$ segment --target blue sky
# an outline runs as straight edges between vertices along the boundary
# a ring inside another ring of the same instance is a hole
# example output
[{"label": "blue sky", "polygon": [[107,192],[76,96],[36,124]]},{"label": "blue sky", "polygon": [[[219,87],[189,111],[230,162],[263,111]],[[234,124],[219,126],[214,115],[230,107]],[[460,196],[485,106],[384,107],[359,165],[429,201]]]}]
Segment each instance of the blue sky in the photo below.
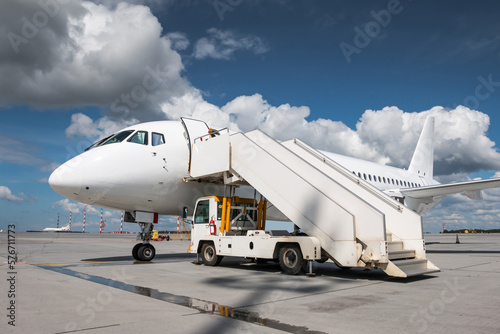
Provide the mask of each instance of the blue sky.
[{"label": "blue sky", "polygon": [[[229,126],[236,130],[259,128],[279,139],[298,137],[319,148],[406,168],[425,117],[430,114],[436,116],[436,172],[442,182],[493,177],[500,168],[500,156],[496,145],[500,140],[500,41],[499,4],[494,1],[471,2],[395,1],[228,1],[127,1],[119,4],[111,1],[88,2],[65,0],[20,1],[8,0],[0,4],[0,188],[0,230],[13,222],[19,230],[39,230],[56,222],[58,212],[65,223],[72,209],[75,224],[82,223],[83,206],[66,200],[51,190],[46,181],[52,170],[100,137],[137,122],[190,116],[202,118],[214,126]],[[473,202],[460,195],[451,196],[424,217],[425,231],[438,232],[444,220],[450,228],[500,228],[499,190],[485,191],[485,201]],[[99,209],[87,208],[87,231],[98,231]],[[120,212],[104,210],[109,230],[119,230]],[[159,85],[145,91],[144,79],[154,71]],[[162,226],[171,227],[174,219],[164,217]],[[127,104],[122,96],[135,94],[136,99]],[[126,225],[129,231],[137,230],[135,225]]]}]

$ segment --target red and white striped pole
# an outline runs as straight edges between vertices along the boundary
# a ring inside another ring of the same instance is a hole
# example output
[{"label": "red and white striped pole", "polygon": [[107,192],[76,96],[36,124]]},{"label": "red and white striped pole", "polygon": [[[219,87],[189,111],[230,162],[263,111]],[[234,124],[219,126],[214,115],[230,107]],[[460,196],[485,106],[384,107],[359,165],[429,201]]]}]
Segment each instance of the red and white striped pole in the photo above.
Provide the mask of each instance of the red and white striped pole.
[{"label": "red and white striped pole", "polygon": [[86,210],[84,210],[83,221],[83,229],[82,233],[85,233],[86,215]]},{"label": "red and white striped pole", "polygon": [[123,219],[124,213],[122,210],[121,215],[121,221],[120,230],[120,234],[124,233],[123,232]]},{"label": "red and white striped pole", "polygon": [[69,222],[69,226],[68,233],[70,233],[71,229],[71,222],[72,214],[70,211]]},{"label": "red and white striped pole", "polygon": [[101,209],[101,213],[100,226],[100,234],[102,233],[102,229],[103,217],[103,209]]},{"label": "red and white striped pole", "polygon": [[176,231],[177,229],[177,234],[179,234],[179,216],[177,219],[177,226]]}]

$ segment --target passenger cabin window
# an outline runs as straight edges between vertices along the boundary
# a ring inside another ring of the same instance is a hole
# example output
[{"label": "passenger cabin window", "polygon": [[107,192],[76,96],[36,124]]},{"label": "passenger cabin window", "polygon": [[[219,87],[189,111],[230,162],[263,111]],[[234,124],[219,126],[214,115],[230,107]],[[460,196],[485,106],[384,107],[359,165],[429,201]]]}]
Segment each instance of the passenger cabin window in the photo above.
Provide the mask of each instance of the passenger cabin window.
[{"label": "passenger cabin window", "polygon": [[117,143],[121,142],[127,138],[134,130],[126,130],[128,131],[123,131],[116,134],[112,136],[101,144],[99,146],[107,145],[108,144]]},{"label": "passenger cabin window", "polygon": [[135,143],[144,145],[148,145],[148,133],[145,131],[137,131],[128,141],[132,143]]},{"label": "passenger cabin window", "polygon": [[208,224],[209,222],[209,200],[204,200],[199,202],[196,208],[195,217],[195,224]]},{"label": "passenger cabin window", "polygon": [[165,143],[164,135],[159,133],[152,133],[152,145],[155,146],[161,145]]}]

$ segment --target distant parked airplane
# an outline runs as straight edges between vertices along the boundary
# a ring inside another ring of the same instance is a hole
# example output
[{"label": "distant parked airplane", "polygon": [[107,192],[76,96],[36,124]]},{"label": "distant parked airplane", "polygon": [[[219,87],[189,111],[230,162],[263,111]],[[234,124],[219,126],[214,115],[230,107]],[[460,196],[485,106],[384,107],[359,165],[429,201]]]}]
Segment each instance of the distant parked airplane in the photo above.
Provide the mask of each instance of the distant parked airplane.
[{"label": "distant parked airplane", "polygon": [[69,224],[65,226],[60,228],[52,228],[48,227],[43,229],[43,231],[48,232],[65,232],[70,231],[70,226]]}]

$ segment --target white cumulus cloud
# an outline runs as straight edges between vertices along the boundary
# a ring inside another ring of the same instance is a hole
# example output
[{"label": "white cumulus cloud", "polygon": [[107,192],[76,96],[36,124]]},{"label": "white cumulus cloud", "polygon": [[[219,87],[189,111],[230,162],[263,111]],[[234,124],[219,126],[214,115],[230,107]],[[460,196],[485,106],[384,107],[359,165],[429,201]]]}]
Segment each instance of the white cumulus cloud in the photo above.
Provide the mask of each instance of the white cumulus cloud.
[{"label": "white cumulus cloud", "polygon": [[255,54],[261,54],[267,52],[268,48],[260,37],[252,35],[242,35],[231,31],[214,28],[209,28],[207,32],[209,36],[199,39],[196,43],[194,49],[194,58],[199,59],[210,58],[227,60],[232,58],[234,53],[241,50],[251,51]]},{"label": "white cumulus cloud", "polygon": [[0,199],[1,199],[13,202],[23,201],[23,198],[17,196],[13,194],[9,188],[5,186],[0,186]]},{"label": "white cumulus cloud", "polygon": [[82,214],[85,210],[87,215],[100,215],[100,209],[96,209],[95,207],[81,203],[72,201],[68,199],[63,199],[56,202],[52,205],[53,208],[58,207],[63,211],[67,212],[71,212],[73,214]]},{"label": "white cumulus cloud", "polygon": [[452,110],[438,106],[418,113],[407,113],[396,107],[387,107],[381,110],[366,110],[356,127],[361,141],[370,145],[381,156],[387,157],[392,165],[399,167],[407,167],[426,118],[432,115],[435,119],[435,174],[446,175],[457,173],[468,173],[480,170],[500,170],[500,154],[495,147],[495,143],[488,138],[488,130],[490,123],[489,116],[483,113],[463,106],[459,106]]},{"label": "white cumulus cloud", "polygon": [[[179,54],[171,48],[171,40],[162,35],[162,27],[148,7],[121,2],[112,8],[86,1],[69,1],[66,5],[59,5],[57,14],[38,30],[36,35],[19,45],[13,44],[7,39],[0,39],[0,105],[27,104],[40,108],[93,105],[111,109],[110,117],[132,119],[139,113],[139,119],[151,119],[159,117],[158,101],[181,95],[192,86],[181,76],[183,65]],[[37,2],[20,0],[15,2],[9,1],[9,8],[1,11],[2,31],[22,36],[22,22],[19,18],[32,15],[41,9]]]},{"label": "white cumulus cloud", "polygon": [[190,43],[186,35],[186,34],[179,32],[172,32],[166,34],[165,37],[170,40],[172,48],[172,49],[180,51],[187,49]]},{"label": "white cumulus cloud", "polygon": [[103,117],[95,121],[86,115],[81,113],[77,113],[72,115],[71,119],[71,123],[65,132],[68,137],[77,136],[88,138],[93,138],[102,137],[116,132],[121,129],[130,125],[137,122],[136,120],[113,120],[108,117]]}]

